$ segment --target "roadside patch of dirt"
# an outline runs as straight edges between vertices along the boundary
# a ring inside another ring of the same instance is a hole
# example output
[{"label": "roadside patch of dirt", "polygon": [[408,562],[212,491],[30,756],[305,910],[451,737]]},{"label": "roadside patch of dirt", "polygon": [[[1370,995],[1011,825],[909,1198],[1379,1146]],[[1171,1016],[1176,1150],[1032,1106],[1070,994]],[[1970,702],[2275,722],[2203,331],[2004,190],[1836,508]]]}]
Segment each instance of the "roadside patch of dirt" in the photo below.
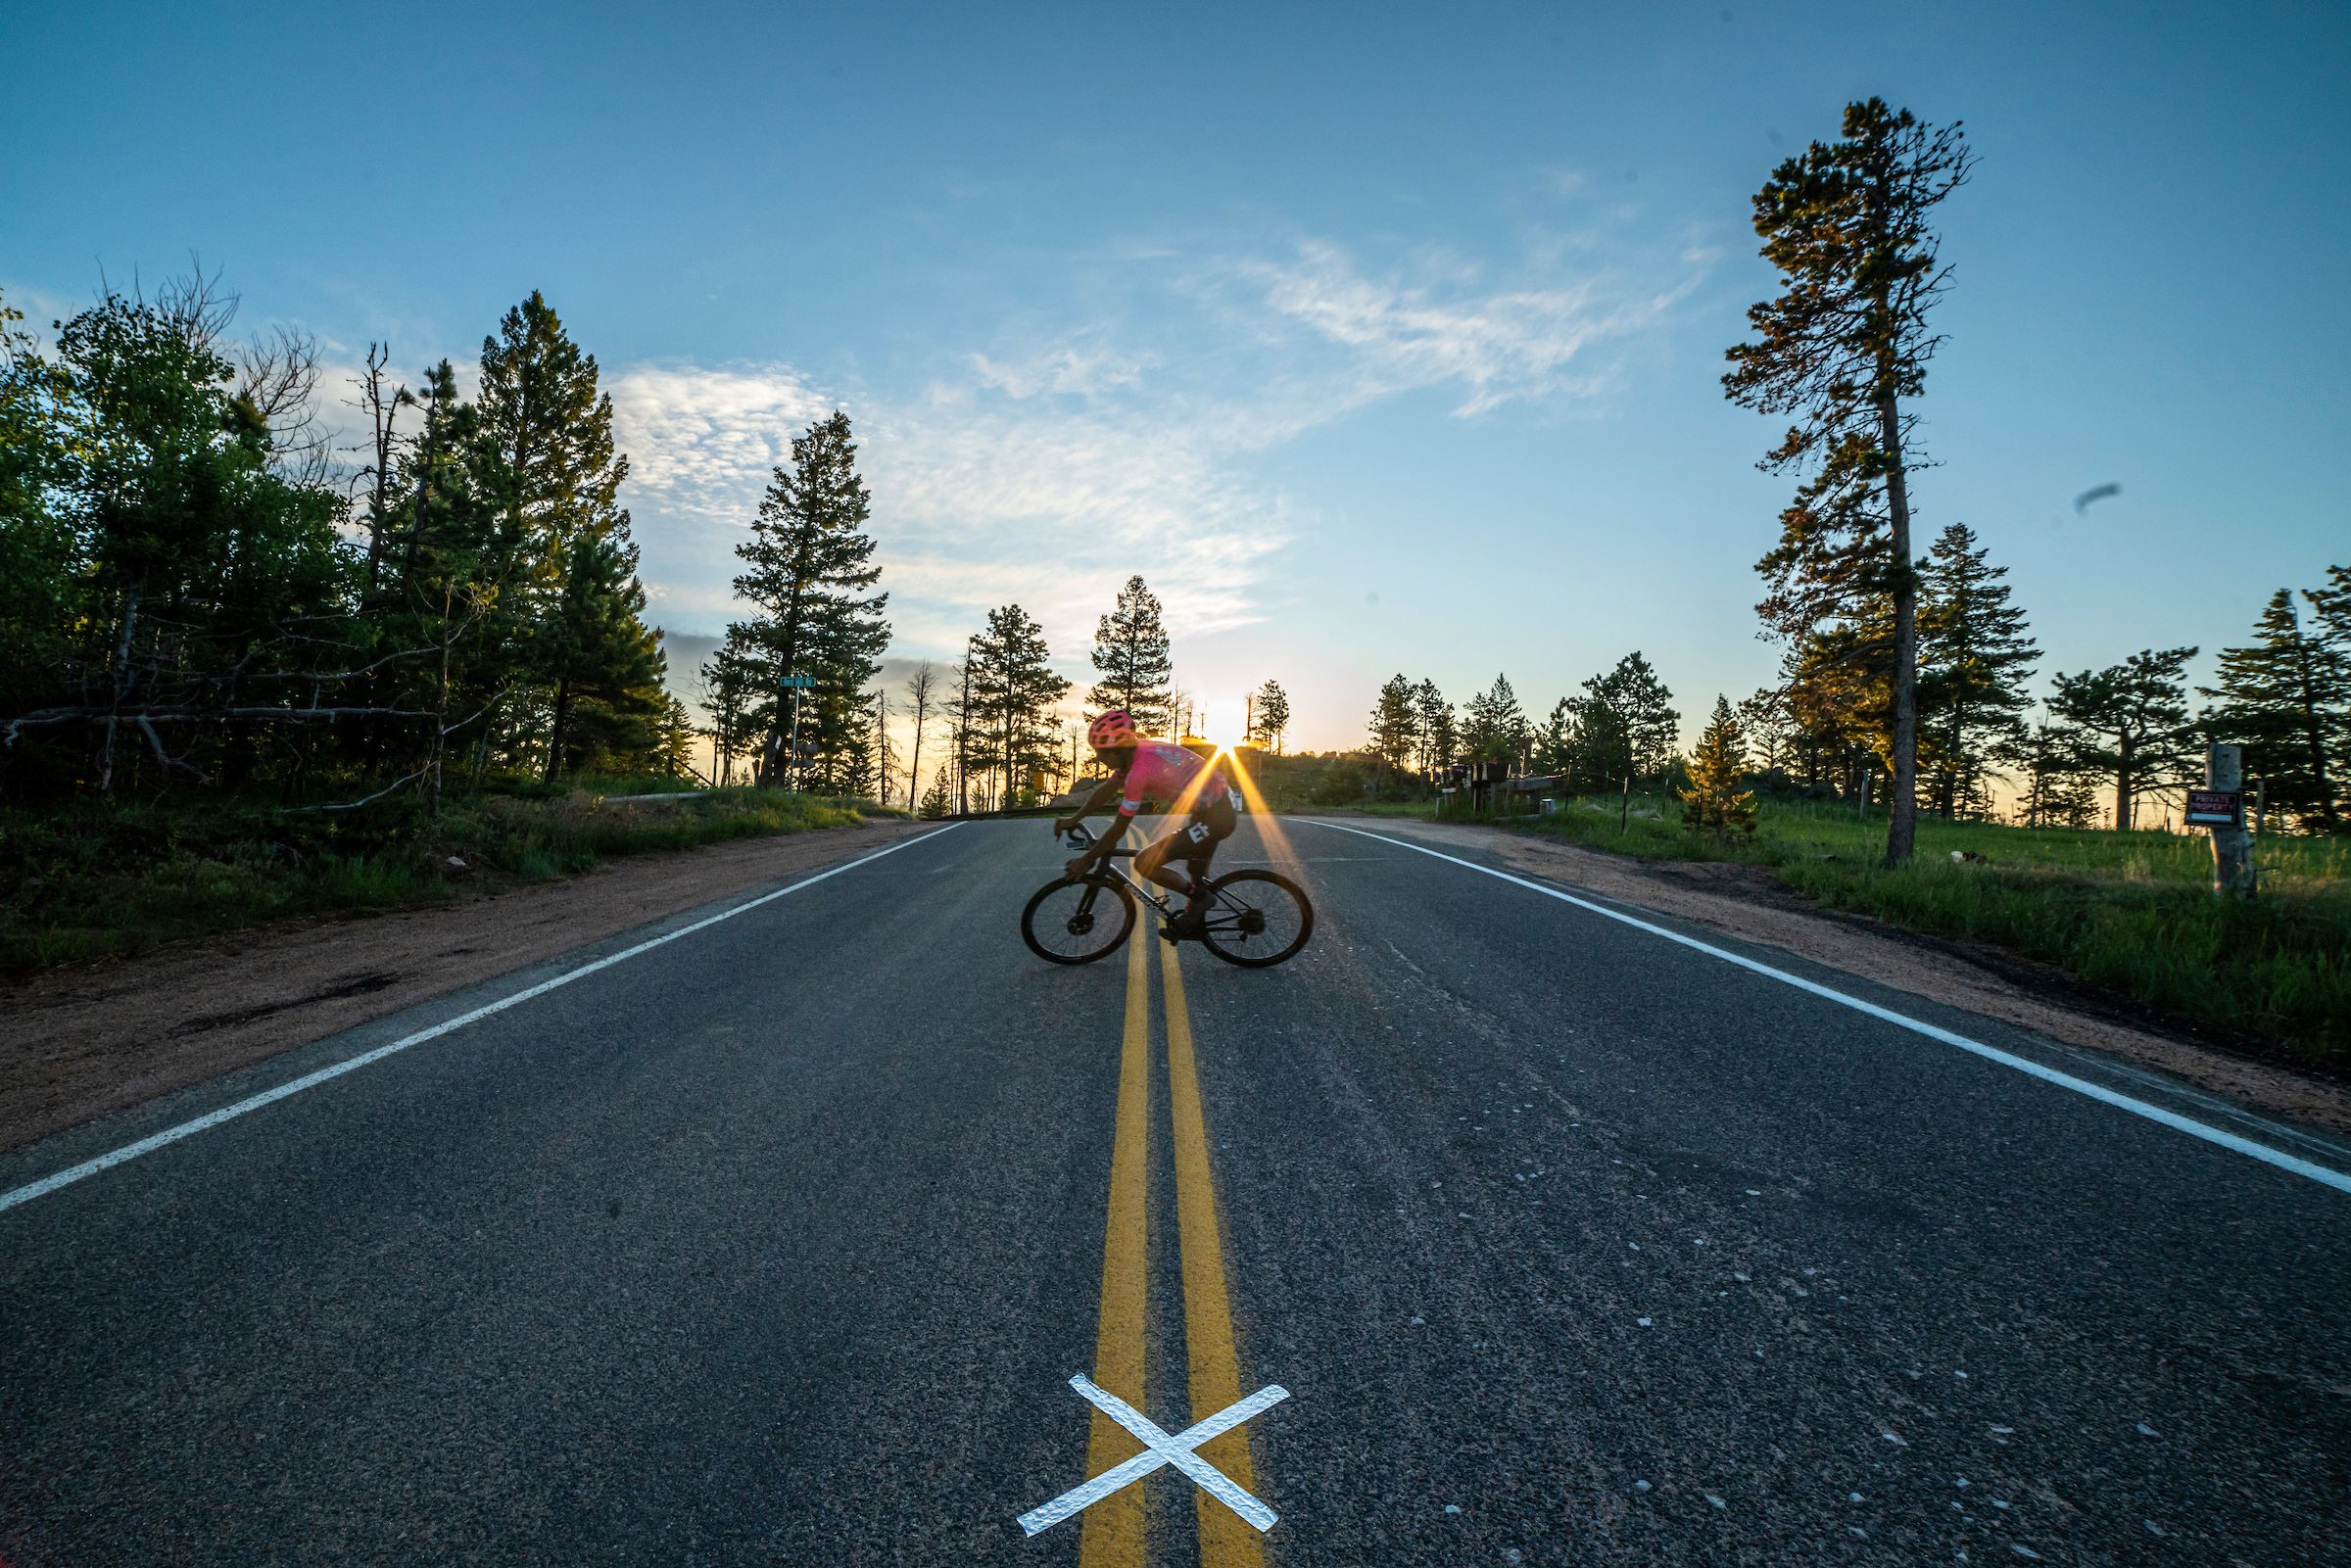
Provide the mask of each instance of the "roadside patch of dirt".
[{"label": "roadside patch of dirt", "polygon": [[363,918],[310,921],[173,945],[143,956],[54,971],[0,989],[0,1149],[15,1147],[674,913],[774,880],[866,854],[936,825],[878,819],[853,826],[621,858],[567,879],[513,888],[467,902]]},{"label": "roadside patch of dirt", "polygon": [[2055,967],[2001,950],[1985,950],[1899,930],[1868,917],[1821,909],[1788,889],[1767,867],[1730,862],[1645,862],[1500,829],[1382,819],[1374,829],[1437,846],[1477,850],[1506,866],[1773,947],[1876,982],[2033,1030],[2063,1043],[2113,1054],[2256,1111],[2340,1132],[2351,1132],[2351,1087],[2132,1020]]}]

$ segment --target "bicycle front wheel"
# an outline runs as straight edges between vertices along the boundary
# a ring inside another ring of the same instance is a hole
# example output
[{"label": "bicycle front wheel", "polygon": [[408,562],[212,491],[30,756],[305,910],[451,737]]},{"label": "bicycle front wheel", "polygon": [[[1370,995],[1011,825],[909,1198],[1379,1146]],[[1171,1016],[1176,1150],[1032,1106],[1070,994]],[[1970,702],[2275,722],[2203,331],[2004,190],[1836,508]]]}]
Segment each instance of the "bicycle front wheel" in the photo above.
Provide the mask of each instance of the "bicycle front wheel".
[{"label": "bicycle front wheel", "polygon": [[1060,878],[1040,888],[1030,900],[1021,918],[1024,940],[1038,956],[1056,964],[1079,965],[1101,959],[1117,949],[1128,937],[1137,917],[1133,895],[1120,879],[1096,873],[1076,883]]},{"label": "bicycle front wheel", "polygon": [[1286,961],[1302,949],[1313,932],[1314,913],[1306,894],[1295,882],[1273,872],[1251,868],[1233,872],[1211,882],[1211,900],[1205,912],[1204,945],[1219,958],[1241,967],[1269,967]]}]

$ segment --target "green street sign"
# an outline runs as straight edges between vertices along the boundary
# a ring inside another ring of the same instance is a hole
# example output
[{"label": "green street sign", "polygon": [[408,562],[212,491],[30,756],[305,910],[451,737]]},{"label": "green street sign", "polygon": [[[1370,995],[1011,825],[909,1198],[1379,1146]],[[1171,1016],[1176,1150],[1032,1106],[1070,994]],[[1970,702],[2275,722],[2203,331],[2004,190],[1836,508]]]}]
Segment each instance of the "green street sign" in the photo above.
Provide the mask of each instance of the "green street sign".
[{"label": "green street sign", "polygon": [[813,689],[818,684],[814,677],[801,675],[787,675],[779,679],[779,688],[785,689]]}]

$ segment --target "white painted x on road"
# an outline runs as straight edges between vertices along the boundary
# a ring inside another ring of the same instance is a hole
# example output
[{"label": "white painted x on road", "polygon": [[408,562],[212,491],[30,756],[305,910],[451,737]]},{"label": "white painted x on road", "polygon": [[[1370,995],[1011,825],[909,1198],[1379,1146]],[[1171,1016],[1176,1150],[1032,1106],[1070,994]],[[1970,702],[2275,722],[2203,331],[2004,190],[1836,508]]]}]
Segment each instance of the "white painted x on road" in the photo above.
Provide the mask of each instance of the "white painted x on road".
[{"label": "white painted x on road", "polygon": [[1027,1535],[1033,1536],[1166,1464],[1174,1465],[1260,1532],[1269,1531],[1276,1521],[1277,1515],[1192,1450],[1289,1397],[1279,1385],[1270,1385],[1173,1436],[1125,1402],[1079,1374],[1070,1380],[1070,1386],[1146,1446],[1144,1451],[1018,1518]]}]

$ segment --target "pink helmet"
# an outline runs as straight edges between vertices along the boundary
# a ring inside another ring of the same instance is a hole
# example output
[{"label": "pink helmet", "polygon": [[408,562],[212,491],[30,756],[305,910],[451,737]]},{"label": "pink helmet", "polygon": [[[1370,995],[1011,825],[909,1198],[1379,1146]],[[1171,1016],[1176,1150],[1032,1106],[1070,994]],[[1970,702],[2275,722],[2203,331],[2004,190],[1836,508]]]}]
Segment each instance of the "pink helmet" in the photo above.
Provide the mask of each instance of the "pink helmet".
[{"label": "pink helmet", "polygon": [[1136,746],[1140,738],[1130,715],[1125,710],[1114,709],[1105,712],[1093,719],[1088,730],[1088,744],[1096,750],[1108,750]]}]

